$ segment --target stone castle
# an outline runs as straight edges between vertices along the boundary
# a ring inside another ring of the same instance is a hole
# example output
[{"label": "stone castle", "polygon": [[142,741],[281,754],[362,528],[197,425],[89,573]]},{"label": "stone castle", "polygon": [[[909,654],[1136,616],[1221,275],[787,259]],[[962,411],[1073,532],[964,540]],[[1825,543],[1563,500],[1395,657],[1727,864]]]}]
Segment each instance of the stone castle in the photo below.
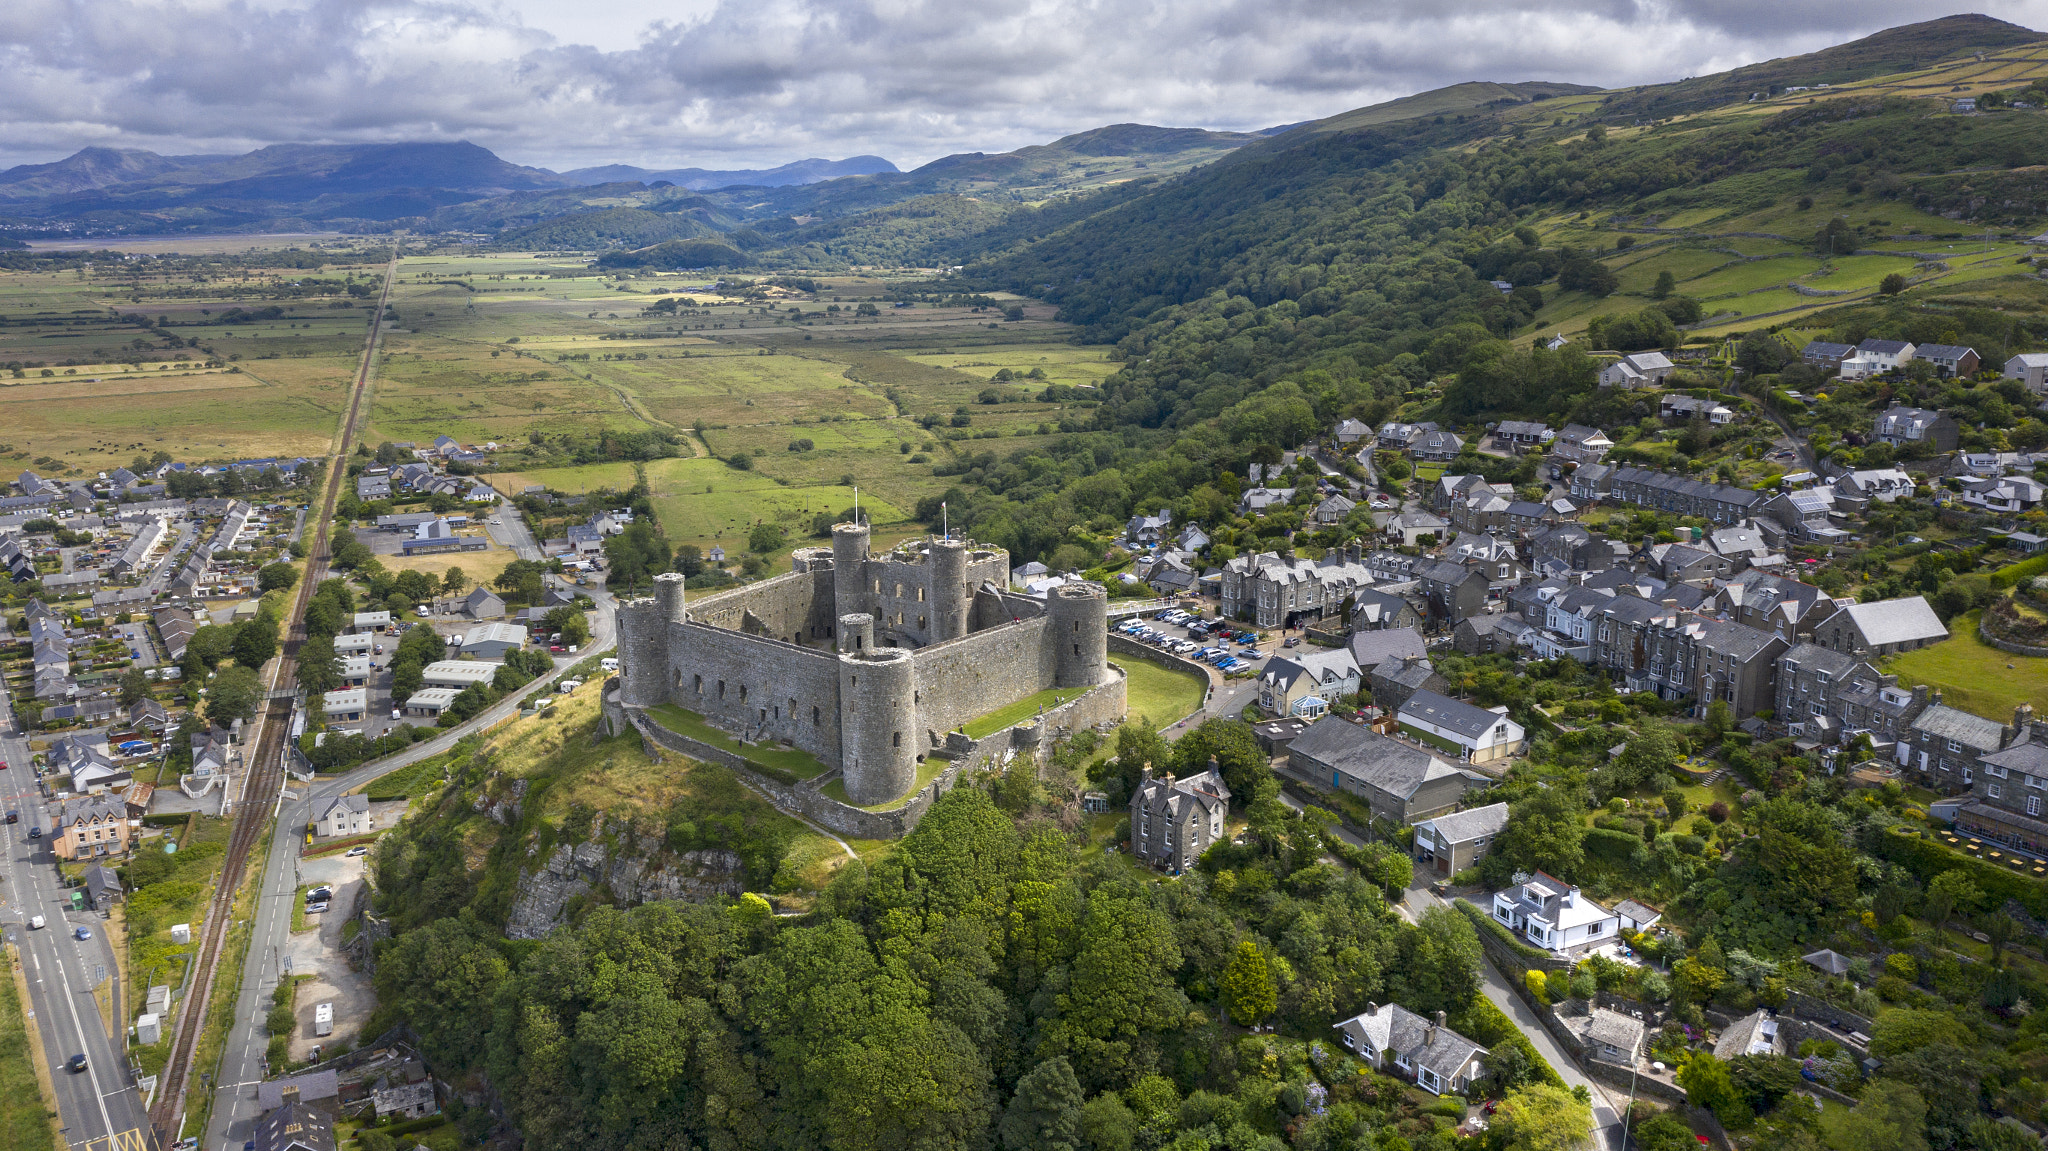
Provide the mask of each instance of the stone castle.
[{"label": "stone castle", "polygon": [[1041,601],[1009,592],[1007,551],[952,539],[923,539],[872,555],[867,524],[836,524],[831,547],[798,549],[792,572],[688,605],[679,573],[656,576],[654,598],[622,605],[617,613],[621,661],[619,703],[632,710],[673,702],[745,741],[786,743],[812,754],[840,777],[852,805],[886,804],[910,792],[924,757],[948,750],[947,733],[971,720],[1049,688],[1097,688],[1094,711],[1122,715],[1125,682],[1107,661],[1107,597],[1098,585],[1068,584]]}]

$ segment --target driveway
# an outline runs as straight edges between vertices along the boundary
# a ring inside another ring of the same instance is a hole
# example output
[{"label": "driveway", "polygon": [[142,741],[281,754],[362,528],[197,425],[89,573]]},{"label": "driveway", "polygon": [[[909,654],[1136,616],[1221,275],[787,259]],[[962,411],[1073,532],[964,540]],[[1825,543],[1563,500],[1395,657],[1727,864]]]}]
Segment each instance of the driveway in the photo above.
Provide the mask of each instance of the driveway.
[{"label": "driveway", "polygon": [[[1507,1015],[1569,1087],[1584,1087],[1590,1092],[1597,1146],[1617,1151],[1623,1148],[1621,1105],[1609,1096],[1607,1088],[1586,1076],[1572,1056],[1559,1045],[1534,1012],[1509,986],[1503,976],[1489,958],[1482,960],[1482,993]],[[1431,907],[1450,907],[1447,903],[1420,886],[1408,888],[1399,909],[1404,917],[1414,920]]]}]

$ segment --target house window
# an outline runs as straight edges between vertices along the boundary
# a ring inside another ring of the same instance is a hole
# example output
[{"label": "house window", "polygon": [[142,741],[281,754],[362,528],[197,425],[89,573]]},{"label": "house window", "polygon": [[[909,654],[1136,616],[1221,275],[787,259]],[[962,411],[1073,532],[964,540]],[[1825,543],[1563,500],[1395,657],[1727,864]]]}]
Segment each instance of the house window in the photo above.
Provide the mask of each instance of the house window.
[{"label": "house window", "polygon": [[1960,753],[1962,749],[1960,743],[1954,740],[1945,740],[1946,750],[1952,753]]},{"label": "house window", "polygon": [[2037,796],[2027,796],[2025,807],[2028,815],[2033,816],[2038,816],[2041,811],[2041,798]]},{"label": "house window", "polygon": [[2000,784],[1993,783],[1987,785],[1987,793],[1990,798],[1996,799],[2002,797],[2002,788]]}]

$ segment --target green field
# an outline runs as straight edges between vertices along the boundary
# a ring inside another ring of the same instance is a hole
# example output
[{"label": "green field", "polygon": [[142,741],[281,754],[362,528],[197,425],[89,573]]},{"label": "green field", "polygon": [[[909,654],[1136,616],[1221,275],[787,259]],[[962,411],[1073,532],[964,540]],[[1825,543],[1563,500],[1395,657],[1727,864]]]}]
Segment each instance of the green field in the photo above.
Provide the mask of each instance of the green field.
[{"label": "green field", "polygon": [[1978,633],[1979,612],[1971,612],[1949,621],[1951,639],[1885,660],[1883,670],[1898,675],[1901,685],[1925,685],[1941,690],[1945,704],[1978,715],[2003,720],[2021,703],[2031,704],[2037,712],[2048,713],[2048,660],[2011,655],[1985,644]]},{"label": "green field", "polygon": [[991,712],[985,714],[963,725],[964,732],[972,738],[981,739],[1032,717],[1042,709],[1048,710],[1062,705],[1085,693],[1086,688],[1067,688],[1063,689],[1045,689]]},{"label": "green field", "polygon": [[1192,675],[1142,658],[1120,657],[1113,660],[1127,675],[1127,715],[1134,718],[1143,717],[1156,727],[1162,729],[1197,710],[1203,703],[1208,684]]},{"label": "green field", "polygon": [[[18,985],[12,971],[0,972],[0,1151],[44,1151],[64,1145],[57,1134],[35,1072]],[[10,949],[0,961],[12,966],[14,952]]]}]

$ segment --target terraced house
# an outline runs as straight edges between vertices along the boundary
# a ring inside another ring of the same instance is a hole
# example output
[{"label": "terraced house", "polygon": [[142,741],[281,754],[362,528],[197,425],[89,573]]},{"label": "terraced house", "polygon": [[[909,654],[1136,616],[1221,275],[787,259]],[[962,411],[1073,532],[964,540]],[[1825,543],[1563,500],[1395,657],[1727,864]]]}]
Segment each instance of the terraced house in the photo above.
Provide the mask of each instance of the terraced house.
[{"label": "terraced house", "polygon": [[1225,619],[1247,619],[1262,627],[1291,627],[1337,614],[1347,596],[1374,585],[1373,573],[1363,562],[1361,549],[1355,545],[1319,560],[1284,558],[1274,551],[1236,557],[1225,564],[1221,572],[1221,612]]},{"label": "terraced house", "polygon": [[1972,786],[1972,798],[1957,811],[1956,822],[1965,832],[2039,852],[2048,849],[2048,723],[2034,719],[2030,708],[2023,704],[2016,712],[2014,724],[2019,734],[2001,751],[1980,756],[1981,773]]},{"label": "terraced house", "polygon": [[1643,468],[1617,467],[1605,479],[1605,493],[1595,493],[1596,497],[1612,502],[1648,507],[1683,516],[1698,516],[1724,526],[1746,520],[1764,499],[1762,494],[1751,489],[1699,480]]},{"label": "terraced house", "polygon": [[1802,643],[1784,652],[1777,661],[1775,718],[1797,738],[1837,744],[1866,731],[1881,748],[1895,744],[1929,703],[1927,687],[1900,688],[1897,676],[1882,674],[1868,661],[1811,643]]}]

